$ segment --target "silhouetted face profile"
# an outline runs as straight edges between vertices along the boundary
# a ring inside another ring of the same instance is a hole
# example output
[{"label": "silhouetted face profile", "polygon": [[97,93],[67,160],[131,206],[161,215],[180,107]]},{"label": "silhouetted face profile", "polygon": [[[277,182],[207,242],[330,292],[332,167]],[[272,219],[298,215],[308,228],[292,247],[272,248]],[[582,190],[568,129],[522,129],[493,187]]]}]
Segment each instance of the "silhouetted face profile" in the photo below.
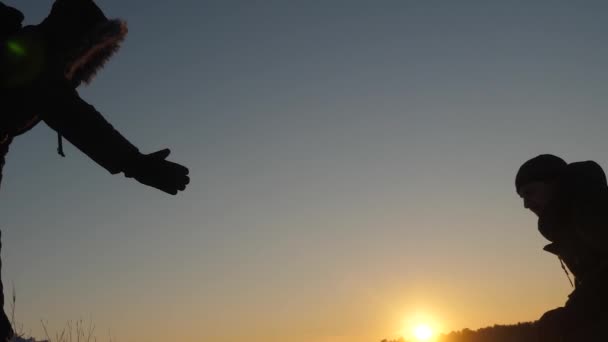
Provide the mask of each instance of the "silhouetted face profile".
[{"label": "silhouetted face profile", "polygon": [[548,154],[542,154],[527,161],[519,168],[515,180],[516,191],[524,202],[524,207],[530,210],[539,217],[545,210],[556,193],[557,183],[558,180],[565,170],[568,164],[562,159],[556,156]]},{"label": "silhouetted face profile", "polygon": [[518,193],[523,200],[524,208],[531,210],[535,214],[539,217],[546,208],[553,197],[555,190],[555,185],[551,182],[534,181],[525,184],[520,187]]}]

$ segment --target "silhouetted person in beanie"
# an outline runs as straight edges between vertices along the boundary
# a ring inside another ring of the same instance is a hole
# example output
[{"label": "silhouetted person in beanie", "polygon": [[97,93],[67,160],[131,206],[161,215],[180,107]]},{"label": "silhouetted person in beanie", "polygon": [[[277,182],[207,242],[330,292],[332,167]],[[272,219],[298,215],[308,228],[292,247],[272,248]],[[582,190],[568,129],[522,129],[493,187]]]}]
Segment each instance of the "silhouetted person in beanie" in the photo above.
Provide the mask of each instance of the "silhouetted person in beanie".
[{"label": "silhouetted person in beanie", "polygon": [[543,248],[558,257],[563,266],[567,266],[574,277],[572,284],[575,288],[564,306],[545,313],[538,322],[542,341],[608,341],[608,251],[608,187],[604,172],[598,164],[592,161],[577,162],[568,164],[560,158],[552,155],[540,155],[524,163],[518,171],[515,183],[517,192],[524,201],[524,207],[538,215],[538,230],[550,243]]},{"label": "silhouetted person in beanie", "polygon": [[[108,20],[100,9],[90,0],[56,0],[53,5],[50,14],[40,24],[22,27],[23,14],[18,10],[0,3],[0,183],[2,178],[2,168],[13,138],[27,131],[42,121],[58,133],[59,153],[63,155],[61,137],[65,138],[94,161],[112,174],[121,173],[142,183],[173,195],[185,189],[189,182],[188,169],[182,165],[165,160],[171,151],[166,149],[150,154],[143,154],[108,123],[98,111],[79,97],[76,88],[82,83],[89,83],[96,73],[117,50],[127,32],[126,23],[120,20]],[[3,311],[0,320],[0,342],[12,335],[12,330]],[[0,304],[3,304],[3,294],[0,292]],[[145,127],[145,118],[143,118],[141,127]]]}]

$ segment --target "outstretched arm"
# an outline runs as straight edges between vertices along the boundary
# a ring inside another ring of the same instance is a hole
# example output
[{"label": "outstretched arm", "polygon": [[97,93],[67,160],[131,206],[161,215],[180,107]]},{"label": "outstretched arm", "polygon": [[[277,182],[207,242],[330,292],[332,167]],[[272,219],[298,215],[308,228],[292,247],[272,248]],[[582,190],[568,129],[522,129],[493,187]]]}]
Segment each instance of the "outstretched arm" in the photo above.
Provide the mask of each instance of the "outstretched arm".
[{"label": "outstretched arm", "polygon": [[82,100],[74,89],[66,87],[61,89],[55,88],[48,98],[48,103],[44,105],[45,112],[42,117],[46,124],[66,138],[66,139],[98,164],[113,174],[124,172],[125,176],[134,178],[141,183],[174,195],[183,190],[189,182],[188,169],[181,165],[165,160],[170,150],[164,150],[147,155],[141,154],[137,148],[112,127],[94,107]]}]

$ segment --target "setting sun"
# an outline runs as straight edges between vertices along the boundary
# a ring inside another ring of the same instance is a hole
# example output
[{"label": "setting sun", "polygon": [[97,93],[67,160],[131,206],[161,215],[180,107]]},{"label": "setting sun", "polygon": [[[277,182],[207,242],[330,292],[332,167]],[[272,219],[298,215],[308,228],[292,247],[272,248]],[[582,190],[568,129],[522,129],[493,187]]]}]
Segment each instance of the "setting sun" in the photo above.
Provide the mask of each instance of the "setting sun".
[{"label": "setting sun", "polygon": [[416,326],[414,330],[414,335],[418,341],[426,341],[430,340],[433,335],[433,332],[429,325],[423,324]]},{"label": "setting sun", "polygon": [[432,308],[427,306],[424,308],[415,310],[404,316],[401,322],[401,329],[399,333],[406,341],[419,342],[428,342],[435,341],[445,328],[442,317]]}]

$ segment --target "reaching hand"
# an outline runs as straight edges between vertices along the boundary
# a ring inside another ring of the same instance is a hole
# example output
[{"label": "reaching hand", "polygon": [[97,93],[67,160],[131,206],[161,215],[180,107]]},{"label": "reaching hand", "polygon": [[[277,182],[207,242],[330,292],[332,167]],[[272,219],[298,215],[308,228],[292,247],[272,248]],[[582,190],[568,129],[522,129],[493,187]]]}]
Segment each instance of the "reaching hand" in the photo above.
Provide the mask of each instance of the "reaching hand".
[{"label": "reaching hand", "polygon": [[175,195],[180,191],[185,190],[186,186],[189,182],[188,172],[188,168],[176,163],[165,160],[170,154],[170,149],[164,149],[147,155],[142,155],[140,159],[132,169],[125,173],[127,177],[132,177],[142,184],[156,188],[169,194]]}]

